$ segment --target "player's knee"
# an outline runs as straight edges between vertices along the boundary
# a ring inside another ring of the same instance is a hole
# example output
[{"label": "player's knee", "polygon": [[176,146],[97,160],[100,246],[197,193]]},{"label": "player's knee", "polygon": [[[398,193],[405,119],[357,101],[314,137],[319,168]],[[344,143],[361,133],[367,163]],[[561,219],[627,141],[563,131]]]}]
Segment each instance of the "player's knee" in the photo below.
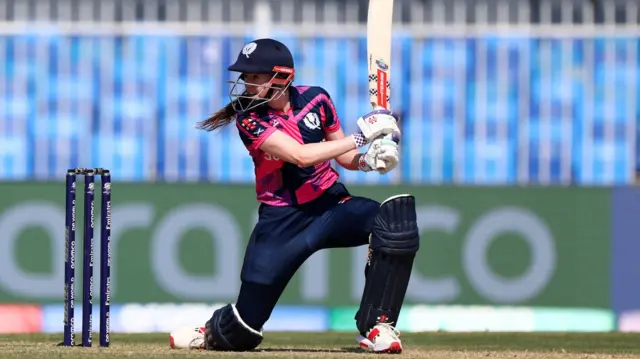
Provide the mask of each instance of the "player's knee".
[{"label": "player's knee", "polygon": [[415,254],[419,248],[419,230],[417,224],[415,200],[414,196],[406,194],[390,197],[381,204],[377,215],[374,220],[371,236],[371,241],[370,246],[372,250],[394,255],[402,255]]},{"label": "player's knee", "polygon": [[245,351],[254,349],[262,342],[263,338],[262,333],[257,331],[245,324],[235,307],[231,303],[215,311],[208,325],[206,336],[206,348],[210,350]]}]

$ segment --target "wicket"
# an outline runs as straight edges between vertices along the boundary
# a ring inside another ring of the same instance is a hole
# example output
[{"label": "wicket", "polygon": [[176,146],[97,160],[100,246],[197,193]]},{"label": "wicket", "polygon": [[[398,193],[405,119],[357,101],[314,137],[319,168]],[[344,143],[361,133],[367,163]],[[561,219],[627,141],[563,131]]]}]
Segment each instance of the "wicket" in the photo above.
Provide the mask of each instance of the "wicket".
[{"label": "wicket", "polygon": [[101,176],[101,223],[100,246],[100,320],[99,331],[100,347],[108,347],[110,342],[110,280],[111,254],[110,250],[111,234],[111,179],[109,170],[100,168],[91,169],[81,168],[76,168],[67,170],[66,181],[66,211],[65,258],[64,333],[63,346],[75,346],[74,312],[75,306],[75,274],[76,240],[75,236],[76,226],[76,175],[84,175],[84,221],[82,291],[82,347],[92,347],[93,274],[94,250],[94,183],[96,174]]}]

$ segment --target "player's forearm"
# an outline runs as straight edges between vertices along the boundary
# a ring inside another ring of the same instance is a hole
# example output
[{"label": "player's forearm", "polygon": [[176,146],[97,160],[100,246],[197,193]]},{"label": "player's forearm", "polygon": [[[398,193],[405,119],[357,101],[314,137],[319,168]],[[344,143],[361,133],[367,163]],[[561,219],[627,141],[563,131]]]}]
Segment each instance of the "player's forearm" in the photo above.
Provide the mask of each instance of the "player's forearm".
[{"label": "player's forearm", "polygon": [[356,150],[352,150],[342,155],[337,157],[336,160],[340,166],[348,170],[357,171],[355,170],[360,170],[359,164],[360,158],[363,154]]},{"label": "player's forearm", "polygon": [[352,136],[348,136],[339,140],[322,142],[318,143],[313,143],[302,145],[297,157],[298,157],[298,165],[304,167],[313,166],[326,161],[333,159],[350,151],[356,149],[355,141]]}]

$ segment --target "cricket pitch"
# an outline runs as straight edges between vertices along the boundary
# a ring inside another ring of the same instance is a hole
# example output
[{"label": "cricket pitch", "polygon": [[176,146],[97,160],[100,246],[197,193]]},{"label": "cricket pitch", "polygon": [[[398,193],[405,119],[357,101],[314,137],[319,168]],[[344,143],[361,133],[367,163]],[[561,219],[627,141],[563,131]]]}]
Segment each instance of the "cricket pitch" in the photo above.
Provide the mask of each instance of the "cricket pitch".
[{"label": "cricket pitch", "polygon": [[[145,359],[169,357],[180,358],[210,357],[215,358],[351,358],[372,357],[373,354],[363,352],[356,344],[353,333],[330,332],[318,333],[268,332],[262,345],[254,351],[241,353],[209,352],[197,350],[171,350],[168,345],[168,334],[112,334],[110,348],[100,348],[94,340],[94,348],[72,348],[55,346],[62,340],[62,335],[43,334],[21,335],[0,335],[0,358],[14,359],[83,358],[116,358]],[[630,333],[412,333],[406,333],[401,336],[405,350],[397,358],[438,358],[447,359],[470,358],[568,358],[640,358],[640,334]]]}]

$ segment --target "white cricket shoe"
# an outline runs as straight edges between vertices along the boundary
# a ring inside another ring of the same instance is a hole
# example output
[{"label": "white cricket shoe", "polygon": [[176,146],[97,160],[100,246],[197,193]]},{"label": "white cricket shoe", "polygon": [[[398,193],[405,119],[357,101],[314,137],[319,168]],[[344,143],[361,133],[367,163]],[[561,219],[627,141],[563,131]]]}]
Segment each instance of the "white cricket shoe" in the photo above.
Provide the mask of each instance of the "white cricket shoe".
[{"label": "white cricket shoe", "polygon": [[172,331],[169,335],[169,344],[171,349],[204,349],[204,339],[205,327],[193,326],[183,326]]},{"label": "white cricket shoe", "polygon": [[362,349],[376,353],[385,353],[398,354],[402,352],[402,345],[399,338],[400,332],[390,324],[386,323],[378,323],[368,332],[366,338],[359,334],[356,339]]}]

